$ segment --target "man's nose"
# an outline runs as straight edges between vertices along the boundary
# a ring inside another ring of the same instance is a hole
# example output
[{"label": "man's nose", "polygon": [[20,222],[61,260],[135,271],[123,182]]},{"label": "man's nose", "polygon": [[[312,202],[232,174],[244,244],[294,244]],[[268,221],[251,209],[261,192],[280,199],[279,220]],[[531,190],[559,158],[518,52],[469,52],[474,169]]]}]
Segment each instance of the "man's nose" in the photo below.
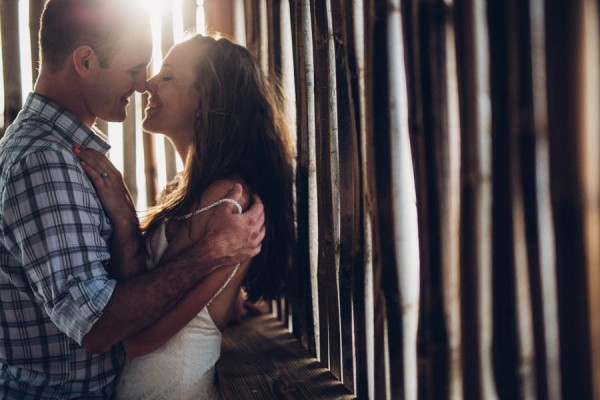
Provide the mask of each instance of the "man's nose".
[{"label": "man's nose", "polygon": [[147,83],[146,81],[147,75],[145,71],[137,75],[135,80],[134,81],[134,89],[138,92],[143,93],[145,92],[147,88]]}]

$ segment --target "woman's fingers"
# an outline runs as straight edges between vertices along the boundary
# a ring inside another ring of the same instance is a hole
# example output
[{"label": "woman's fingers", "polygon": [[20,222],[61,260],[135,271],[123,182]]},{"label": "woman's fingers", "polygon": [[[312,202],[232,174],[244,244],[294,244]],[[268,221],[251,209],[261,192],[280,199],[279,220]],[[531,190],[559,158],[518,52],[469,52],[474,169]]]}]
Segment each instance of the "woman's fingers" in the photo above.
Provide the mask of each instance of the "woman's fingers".
[{"label": "woman's fingers", "polygon": [[73,149],[75,154],[82,160],[82,165],[90,177],[97,177],[96,174],[104,179],[117,177],[121,179],[121,174],[106,156],[95,150],[82,147],[78,145],[74,145]]},{"label": "woman's fingers", "polygon": [[80,146],[74,146],[73,151],[80,158],[82,167],[92,182],[108,216],[114,223],[121,220],[131,220],[130,215],[135,215],[135,207],[122,178],[121,174],[106,156],[94,150],[84,148]]},{"label": "woman's fingers", "polygon": [[106,170],[108,172],[114,173],[119,172],[105,155],[95,150],[86,148],[76,145],[73,148],[76,155],[91,166],[96,169],[102,171]]}]

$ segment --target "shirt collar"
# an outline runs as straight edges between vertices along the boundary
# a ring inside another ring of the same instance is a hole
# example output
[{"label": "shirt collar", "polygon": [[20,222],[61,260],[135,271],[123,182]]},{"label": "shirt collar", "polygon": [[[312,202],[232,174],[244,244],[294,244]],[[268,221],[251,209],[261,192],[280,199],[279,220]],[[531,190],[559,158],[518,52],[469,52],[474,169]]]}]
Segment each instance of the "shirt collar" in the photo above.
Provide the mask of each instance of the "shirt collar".
[{"label": "shirt collar", "polygon": [[36,93],[30,93],[23,107],[24,112],[31,112],[39,115],[42,119],[46,120],[55,127],[55,131],[63,137],[63,139],[72,145],[76,144],[93,149],[105,154],[110,150],[110,146],[104,138],[107,136],[96,127],[89,128],[77,117],[52,100]]}]

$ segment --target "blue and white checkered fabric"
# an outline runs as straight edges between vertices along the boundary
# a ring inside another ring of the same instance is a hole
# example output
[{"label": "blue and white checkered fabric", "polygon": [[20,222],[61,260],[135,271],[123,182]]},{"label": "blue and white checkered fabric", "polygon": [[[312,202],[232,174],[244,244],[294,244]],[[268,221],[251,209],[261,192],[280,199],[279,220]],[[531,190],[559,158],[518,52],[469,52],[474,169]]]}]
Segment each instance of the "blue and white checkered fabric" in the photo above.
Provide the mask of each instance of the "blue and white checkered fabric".
[{"label": "blue and white checkered fabric", "polygon": [[80,346],[82,339],[101,315],[117,283],[108,277],[105,266],[109,259],[109,242],[113,227],[104,212],[93,187],[72,151],[72,145],[78,144],[107,153],[109,145],[74,116],[55,103],[36,94],[30,94],[23,109],[0,142],[0,302],[0,398],[106,398],[112,395],[114,381],[122,365],[124,356],[120,345],[105,354],[92,355]]}]

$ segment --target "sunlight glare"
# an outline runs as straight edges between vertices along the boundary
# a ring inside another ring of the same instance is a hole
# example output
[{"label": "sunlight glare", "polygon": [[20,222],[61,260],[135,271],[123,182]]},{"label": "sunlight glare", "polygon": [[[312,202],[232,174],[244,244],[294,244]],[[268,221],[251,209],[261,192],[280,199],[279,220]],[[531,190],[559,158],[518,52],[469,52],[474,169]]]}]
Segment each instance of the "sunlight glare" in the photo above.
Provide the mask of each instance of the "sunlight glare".
[{"label": "sunlight glare", "polygon": [[21,81],[23,98],[32,91],[33,85],[31,49],[29,31],[29,1],[25,1],[21,0],[19,3],[19,40],[20,44],[19,48],[20,52],[21,72]]},{"label": "sunlight glare", "polygon": [[[0,80],[0,129],[4,129],[4,95],[5,97],[4,88],[4,80],[3,63],[2,46],[0,45],[0,77],[2,77]],[[2,38],[0,33],[0,44],[1,42]]]}]

